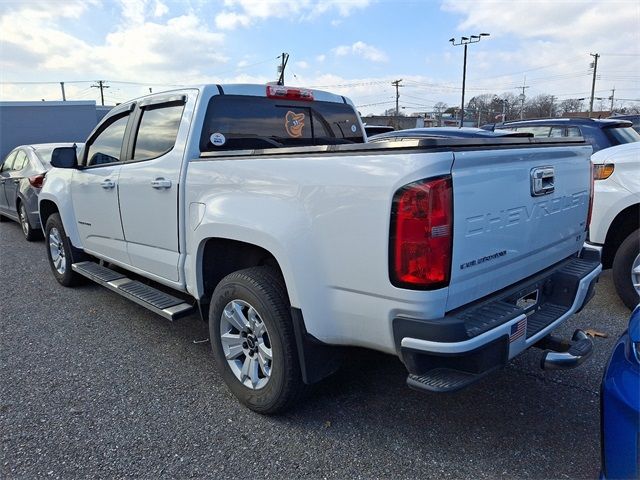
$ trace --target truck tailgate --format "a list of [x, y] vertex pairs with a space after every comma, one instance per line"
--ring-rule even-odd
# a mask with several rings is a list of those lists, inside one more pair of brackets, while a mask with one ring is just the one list
[[510, 148], [494, 150], [455, 151], [452, 173], [454, 198], [454, 220], [452, 269], [446, 310], [450, 311], [530, 276], [579, 251], [586, 237], [585, 226], [588, 212], [591, 179], [590, 166], [591, 147], [582, 145], [557, 146], [546, 147]]

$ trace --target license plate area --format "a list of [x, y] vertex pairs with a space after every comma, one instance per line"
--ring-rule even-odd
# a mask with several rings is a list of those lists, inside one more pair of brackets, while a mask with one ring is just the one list
[[528, 316], [536, 312], [545, 301], [546, 296], [545, 293], [545, 281], [539, 281], [520, 290], [509, 296], [509, 297], [504, 300], [514, 305], [523, 311]]
[[529, 314], [534, 312], [539, 302], [539, 289], [536, 289], [522, 296], [516, 300], [516, 306], [524, 310], [525, 314]]

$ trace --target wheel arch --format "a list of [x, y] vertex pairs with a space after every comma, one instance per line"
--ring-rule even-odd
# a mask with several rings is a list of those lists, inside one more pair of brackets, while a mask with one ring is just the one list
[[215, 288], [225, 276], [238, 270], [258, 266], [270, 266], [282, 277], [289, 296], [289, 289], [280, 263], [272, 252], [260, 245], [223, 237], [211, 237], [202, 240], [198, 249], [197, 274], [198, 279], [201, 284], [201, 293], [199, 301], [202, 316], [205, 321], [208, 315], [209, 302]]
[[59, 209], [55, 202], [46, 199], [39, 202], [39, 212], [42, 228], [44, 228], [48, 219], [52, 214], [59, 213]]
[[640, 228], [640, 202], [627, 207], [617, 214], [611, 223], [608, 229], [603, 249], [602, 262], [604, 268], [611, 268], [616, 252], [624, 240], [634, 231]]

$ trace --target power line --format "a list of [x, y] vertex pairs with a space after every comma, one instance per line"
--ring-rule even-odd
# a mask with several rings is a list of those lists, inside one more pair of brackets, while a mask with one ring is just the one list
[[372, 103], [360, 105], [356, 105], [357, 108], [360, 108], [374, 106], [382, 105], [393, 104], [394, 102], [392, 99], [391, 101], [387, 101], [383, 102]]

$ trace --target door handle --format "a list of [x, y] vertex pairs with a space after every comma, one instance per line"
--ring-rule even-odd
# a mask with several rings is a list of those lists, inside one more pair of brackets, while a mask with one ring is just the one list
[[159, 177], [150, 182], [152, 183], [151, 184], [152, 188], [159, 189], [167, 189], [171, 188], [172, 184], [171, 180], [163, 178], [164, 177]]
[[18, 184], [20, 183], [20, 179], [14, 179], [13, 182], [14, 184]]
[[105, 189], [111, 189], [115, 187], [116, 183], [113, 181], [109, 179], [105, 179], [101, 184], [101, 187]]

